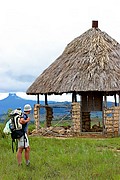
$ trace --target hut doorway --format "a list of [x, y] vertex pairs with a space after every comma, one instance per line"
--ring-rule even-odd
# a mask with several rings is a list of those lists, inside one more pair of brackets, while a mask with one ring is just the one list
[[81, 128], [82, 132], [102, 132], [103, 130], [103, 123], [102, 118], [103, 120], [102, 113], [102, 106], [103, 98], [102, 94], [95, 92], [90, 92], [89, 94], [87, 93], [82, 94], [81, 99], [81, 107], [82, 119], [81, 117], [82, 121], [82, 126]]

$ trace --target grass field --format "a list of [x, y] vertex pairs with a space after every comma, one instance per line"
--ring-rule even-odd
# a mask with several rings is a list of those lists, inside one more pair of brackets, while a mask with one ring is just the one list
[[120, 178], [120, 138], [106, 138], [102, 139], [102, 138], [98, 139], [92, 138], [79, 138], [61, 139], [49, 138], [33, 136], [29, 136], [30, 144], [31, 147], [30, 158], [31, 163], [29, 167], [25, 166], [24, 155], [23, 156], [23, 162], [21, 167], [18, 167], [16, 157], [16, 153], [13, 153], [11, 147], [11, 140], [10, 136], [5, 137], [2, 133], [3, 126], [1, 126], [0, 133], [0, 180], [119, 180]]

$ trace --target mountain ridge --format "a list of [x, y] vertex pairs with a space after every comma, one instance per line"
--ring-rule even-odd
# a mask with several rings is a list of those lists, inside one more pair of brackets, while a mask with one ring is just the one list
[[[28, 100], [20, 97], [15, 94], [17, 93], [9, 93], [8, 97], [4, 98], [5, 99], [0, 100], [0, 114], [6, 114], [8, 110], [8, 109], [12, 109], [21, 108], [23, 110], [24, 105], [26, 104], [30, 104], [32, 107], [33, 109], [35, 103], [36, 105], [37, 101], [33, 100]], [[64, 102], [48, 101], [48, 104], [53, 107], [57, 105], [60, 107], [64, 106], [64, 109], [66, 105], [70, 105], [70, 102], [64, 101], [66, 102]], [[44, 105], [44, 101], [40, 101], [40, 104], [43, 105]]]

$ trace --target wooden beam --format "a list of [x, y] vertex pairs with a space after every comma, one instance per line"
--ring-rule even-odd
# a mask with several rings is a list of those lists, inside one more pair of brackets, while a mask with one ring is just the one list
[[72, 95], [72, 102], [77, 102], [77, 99], [76, 92], [73, 92]]

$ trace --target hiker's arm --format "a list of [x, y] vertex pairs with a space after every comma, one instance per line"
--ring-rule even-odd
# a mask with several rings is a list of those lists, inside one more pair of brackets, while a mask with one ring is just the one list
[[29, 116], [25, 121], [24, 118], [20, 118], [20, 123], [23, 124], [24, 124], [30, 121], [30, 120]]

